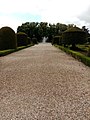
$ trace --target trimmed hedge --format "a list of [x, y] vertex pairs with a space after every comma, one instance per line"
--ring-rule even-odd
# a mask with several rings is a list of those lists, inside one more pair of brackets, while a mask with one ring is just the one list
[[62, 45], [62, 36], [54, 36], [52, 42], [52, 44]]
[[32, 39], [33, 44], [38, 44], [37, 39], [38, 38], [34, 37]]
[[17, 47], [17, 42], [15, 33], [13, 29], [9, 27], [2, 27], [0, 30], [0, 50], [14, 49], [18, 48]]
[[23, 32], [20, 32], [16, 34], [17, 36], [17, 44], [18, 48], [20, 46], [27, 46], [28, 45], [28, 41], [27, 34]]
[[31, 39], [30, 37], [27, 37], [28, 41], [28, 44], [32, 44]]
[[90, 67], [90, 57], [88, 57], [78, 52], [76, 52], [67, 48], [66, 48], [62, 46], [55, 45], [55, 46], [69, 54], [73, 57], [84, 63], [86, 65]]
[[86, 33], [84, 31], [77, 27], [73, 27], [67, 30], [63, 33], [63, 43], [66, 45], [70, 45], [81, 44], [86, 42]]
[[34, 45], [32, 44], [31, 44], [27, 46], [21, 46], [16, 49], [12, 49], [4, 50], [0, 50], [0, 57], [3, 56], [7, 55], [14, 52], [24, 49], [28, 47], [30, 47]]

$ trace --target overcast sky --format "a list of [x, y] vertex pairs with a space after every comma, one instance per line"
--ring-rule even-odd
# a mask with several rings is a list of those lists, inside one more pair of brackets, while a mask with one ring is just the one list
[[74, 23], [76, 25], [80, 27], [85, 25], [86, 26], [90, 29], [90, 0], [0, 0], [0, 29], [3, 26], [9, 26], [13, 28], [16, 32], [17, 27], [23, 23], [28, 22], [43, 22], [56, 23], [60, 22], [58, 23], [70, 24]]

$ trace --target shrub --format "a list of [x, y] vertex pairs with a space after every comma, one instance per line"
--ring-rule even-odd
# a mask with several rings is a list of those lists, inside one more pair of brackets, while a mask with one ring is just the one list
[[28, 47], [31, 47], [32, 45], [33, 44], [26, 46], [21, 46], [16, 48], [18, 49], [12, 49], [4, 50], [0, 50], [0, 57], [3, 56], [7, 55], [14, 52], [24, 49]]
[[34, 37], [32, 39], [33, 44], [38, 44], [37, 39], [38, 38]]
[[59, 44], [62, 45], [63, 44], [62, 37], [61, 35], [59, 39]]
[[72, 45], [72, 47], [75, 47], [76, 44], [81, 44], [86, 42], [86, 33], [84, 31], [77, 27], [74, 27], [70, 28], [63, 33], [63, 41], [64, 45]]
[[28, 41], [27, 34], [24, 33], [24, 32], [21, 32], [17, 33], [17, 45], [20, 46], [27, 46], [28, 45]]
[[90, 43], [90, 37], [88, 37], [87, 40], [88, 43]]
[[12, 49], [16, 49], [17, 47], [17, 42], [15, 33], [13, 29], [9, 27], [2, 27], [0, 30], [0, 50]]
[[28, 41], [28, 44], [32, 44], [31, 39], [30, 37], [27, 37]]
[[88, 49], [87, 56], [90, 57], [90, 46]]
[[59, 36], [54, 36], [52, 42], [52, 44], [56, 44], [59, 45]]
[[62, 46], [59, 46], [57, 45], [55, 46], [69, 54], [73, 57], [84, 63], [85, 65], [90, 66], [90, 58], [80, 53], [69, 49]]
[[53, 36], [52, 44], [62, 45], [62, 36], [55, 36], [54, 38]]

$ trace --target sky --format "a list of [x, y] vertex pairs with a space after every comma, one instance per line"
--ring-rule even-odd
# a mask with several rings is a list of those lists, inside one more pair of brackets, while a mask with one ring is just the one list
[[79, 27], [85, 26], [90, 29], [90, 0], [0, 0], [0, 28], [5, 26], [9, 26], [10, 27], [16, 31], [18, 26], [19, 26], [23, 23], [28, 22], [41, 22], [56, 23], [70, 24], [74, 24], [78, 26]]

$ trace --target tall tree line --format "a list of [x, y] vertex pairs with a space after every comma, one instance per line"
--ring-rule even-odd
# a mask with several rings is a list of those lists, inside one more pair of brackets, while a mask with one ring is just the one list
[[[42, 42], [42, 38], [44, 37], [48, 37], [48, 38], [47, 42], [51, 42], [52, 38], [55, 36], [61, 36], [63, 32], [70, 28], [77, 26], [73, 24], [68, 24], [68, 25], [60, 23], [52, 24], [45, 22], [39, 22], [41, 23], [37, 22], [27, 22], [25, 23], [24, 23], [20, 26], [18, 26], [17, 30], [17, 34], [19, 32], [23, 32], [27, 34], [29, 38], [30, 36], [31, 40], [33, 37], [36, 37], [38, 41], [38, 42]], [[87, 36], [89, 36], [89, 32], [88, 28], [85, 27], [87, 26], [82, 26], [82, 30], [86, 32]]]
[[61, 35], [63, 31], [67, 30], [67, 26], [68, 25], [59, 23], [55, 24], [50, 24], [46, 22], [39, 22], [41, 23], [35, 22], [27, 22], [25, 23], [24, 23], [20, 26], [18, 26], [17, 30], [17, 34], [19, 32], [23, 32], [27, 34], [29, 38], [30, 36], [31, 40], [33, 37], [36, 37], [39, 43], [40, 42], [41, 42], [43, 37], [46, 36], [44, 37], [48, 37], [48, 42], [51, 42], [53, 36], [60, 35]]

